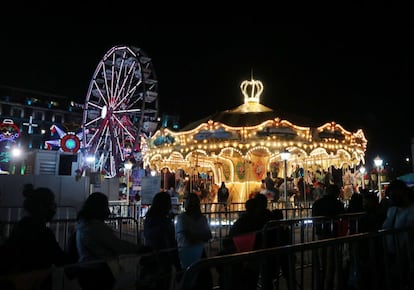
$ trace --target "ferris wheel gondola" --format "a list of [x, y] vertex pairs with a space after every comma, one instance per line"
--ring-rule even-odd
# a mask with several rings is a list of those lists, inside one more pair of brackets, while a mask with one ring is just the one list
[[126, 159], [134, 159], [140, 163], [142, 147], [141, 149], [142, 138], [147, 138], [157, 129], [158, 121], [158, 84], [151, 60], [140, 48], [124, 46], [113, 46], [104, 56], [97, 66], [90, 83], [84, 107], [82, 125], [83, 133], [82, 144], [84, 155], [95, 157], [94, 169], [98, 170], [109, 179], [118, 175]]

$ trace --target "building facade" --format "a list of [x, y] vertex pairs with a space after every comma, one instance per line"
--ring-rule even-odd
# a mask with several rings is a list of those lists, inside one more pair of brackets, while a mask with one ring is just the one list
[[[75, 150], [62, 150], [62, 146], [67, 149], [61, 141], [63, 136], [69, 133], [79, 131], [81, 126], [82, 120], [83, 104], [76, 103], [75, 101], [63, 96], [5, 86], [0, 86], [0, 171], [3, 173], [24, 174], [28, 174], [32, 173], [33, 166], [24, 161], [34, 159], [29, 157], [33, 153], [38, 151], [49, 150], [60, 151], [64, 153], [62, 158], [73, 160], [73, 155], [76, 155]], [[14, 160], [12, 155], [14, 149], [19, 149], [23, 154], [23, 158]], [[74, 144], [73, 140], [69, 140], [68, 144]]]

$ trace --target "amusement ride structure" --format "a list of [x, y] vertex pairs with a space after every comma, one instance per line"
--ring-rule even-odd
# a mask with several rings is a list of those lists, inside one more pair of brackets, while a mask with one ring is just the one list
[[186, 126], [178, 132], [164, 128], [160, 129], [145, 141], [150, 149], [145, 157], [145, 162], [152, 170], [175, 172], [179, 171], [184, 172], [184, 177], [195, 183], [198, 179], [203, 178], [212, 183], [219, 184], [223, 181], [232, 186], [237, 194], [236, 200], [242, 201], [246, 200], [253, 189], [260, 187], [261, 180], [265, 178], [266, 172], [270, 171], [273, 178], [291, 176], [301, 169], [302, 176], [335, 169], [355, 169], [355, 167], [365, 163], [364, 159], [367, 143], [364, 132], [360, 129], [355, 132], [350, 132], [334, 121], [326, 123], [320, 126], [311, 127], [306, 124], [298, 125], [294, 124], [285, 117], [282, 112], [277, 112], [261, 104], [260, 97], [263, 91], [263, 83], [252, 78], [241, 83], [241, 89], [244, 99], [244, 103], [236, 108], [216, 113]]
[[125, 161], [129, 160], [140, 163], [146, 149], [141, 140], [150, 137], [156, 129], [158, 122], [158, 85], [153, 65], [147, 54], [140, 48], [124, 46], [114, 46], [103, 56], [94, 73], [88, 89], [84, 107], [82, 126], [82, 139], [81, 148], [84, 156], [94, 156], [94, 168], [107, 178], [118, 177]]

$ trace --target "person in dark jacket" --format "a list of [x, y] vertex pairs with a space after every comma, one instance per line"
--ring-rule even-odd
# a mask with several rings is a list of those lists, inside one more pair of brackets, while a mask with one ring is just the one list
[[[254, 234], [255, 238], [253, 246], [251, 250], [258, 250], [264, 247], [272, 247], [281, 245], [281, 231], [272, 229], [266, 232], [265, 236], [266, 244], [264, 246], [264, 235], [262, 231], [268, 221], [283, 219], [283, 212], [279, 210], [270, 211], [267, 207], [268, 200], [264, 194], [256, 194], [254, 198], [248, 199], [245, 203], [246, 212], [239, 217], [230, 228], [228, 236], [223, 241], [223, 246], [224, 250], [221, 254], [237, 253], [237, 248], [234, 242], [234, 238], [248, 234]], [[234, 278], [232, 281], [232, 288], [237, 289], [250, 290], [257, 289], [257, 285], [260, 274], [261, 268], [257, 262], [253, 261], [233, 266]], [[272, 281], [278, 276], [281, 265], [281, 261], [272, 255], [266, 262], [266, 270], [268, 274], [267, 279], [261, 282], [269, 287], [272, 287]], [[219, 272], [223, 271], [219, 267]]]
[[[156, 289], [162, 290], [165, 289], [169, 289], [172, 270], [174, 266], [177, 272], [181, 271], [180, 262], [177, 249], [177, 243], [175, 237], [175, 226], [171, 212], [172, 206], [170, 193], [166, 192], [159, 192], [154, 197], [150, 208], [145, 216], [144, 225], [144, 245], [150, 251], [158, 253], [158, 259], [151, 258], [147, 259], [145, 267], [146, 267], [145, 275], [152, 275], [156, 280]], [[156, 259], [159, 263], [153, 263]]]
[[[47, 225], [52, 219], [56, 213], [57, 207], [53, 191], [45, 187], [34, 188], [32, 184], [25, 184], [23, 191], [24, 200], [23, 205], [25, 212], [24, 217], [15, 225], [9, 237], [2, 246], [0, 252], [0, 259], [1, 263], [0, 276], [27, 273], [42, 270], [48, 271], [53, 266], [61, 266], [70, 263], [70, 258], [60, 246], [57, 241], [54, 233]], [[42, 284], [42, 289], [52, 289], [52, 283], [51, 276], [46, 275], [46, 278]]]
[[[312, 217], [324, 217], [331, 218], [341, 214], [345, 213], [344, 203], [339, 200], [340, 188], [335, 184], [331, 184], [326, 187], [324, 195], [319, 199], [314, 202], [312, 208]], [[334, 237], [337, 235], [338, 227], [334, 224], [332, 228], [330, 225], [331, 221], [329, 220], [324, 223], [317, 221], [316, 224], [316, 234], [319, 239]]]
[[227, 210], [227, 206], [229, 195], [229, 190], [226, 186], [224, 180], [221, 184], [220, 188], [218, 189], [217, 196], [218, 201], [219, 205], [219, 210], [220, 212], [223, 208], [226, 212]]
[[[316, 233], [317, 239], [324, 239], [336, 237], [338, 234], [338, 225], [335, 220], [335, 216], [345, 213], [344, 204], [339, 200], [340, 192], [340, 188], [335, 184], [329, 184], [325, 190], [325, 194], [319, 199], [314, 202], [312, 208], [312, 217], [324, 217], [324, 220], [314, 220], [314, 225], [316, 228]], [[342, 269], [336, 269], [336, 266], [334, 256], [334, 249], [331, 247], [322, 247], [319, 252], [319, 260], [322, 270], [319, 272], [320, 276], [316, 277], [316, 283], [320, 283], [318, 289], [328, 290], [337, 288], [333, 286], [337, 283], [335, 277], [338, 271]]]

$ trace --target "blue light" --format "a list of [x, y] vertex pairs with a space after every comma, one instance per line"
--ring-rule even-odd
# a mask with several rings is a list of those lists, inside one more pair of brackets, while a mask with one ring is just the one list
[[74, 149], [76, 146], [76, 142], [72, 139], [68, 139], [67, 141], [66, 139], [65, 146], [65, 147], [69, 149], [70, 150]]

